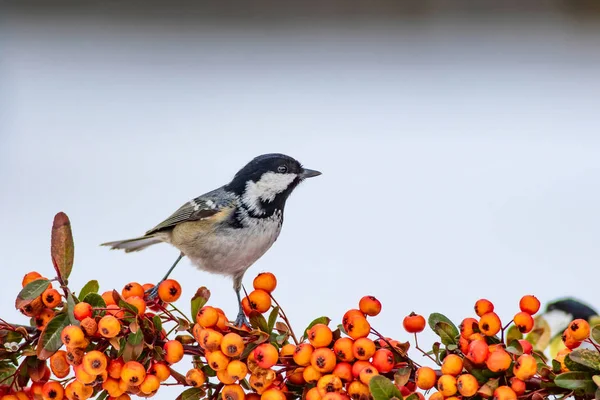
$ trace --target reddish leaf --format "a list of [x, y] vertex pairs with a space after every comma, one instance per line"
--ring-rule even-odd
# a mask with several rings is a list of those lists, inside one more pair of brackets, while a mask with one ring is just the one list
[[72, 270], [74, 257], [74, 246], [70, 222], [66, 214], [62, 212], [59, 212], [54, 219], [51, 236], [51, 256], [59, 277], [63, 282], [67, 280]]

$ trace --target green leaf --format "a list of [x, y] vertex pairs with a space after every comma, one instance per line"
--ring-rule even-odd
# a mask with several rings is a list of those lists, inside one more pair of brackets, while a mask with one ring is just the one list
[[591, 332], [591, 336], [594, 341], [599, 344], [600, 344], [600, 325], [595, 325], [597, 326], [592, 327]]
[[97, 280], [91, 280], [85, 284], [79, 293], [78, 297], [80, 301], [84, 301], [85, 297], [90, 293], [98, 293], [99, 289], [99, 284]]
[[39, 297], [48, 287], [50, 281], [46, 279], [36, 279], [25, 286], [19, 293], [16, 300], [15, 305], [16, 308], [19, 309], [25, 306], [35, 299]]
[[406, 365], [407, 366], [400, 366], [396, 372], [394, 374], [394, 384], [398, 386], [403, 386], [407, 384], [409, 380], [412, 370], [410, 366]]
[[104, 400], [108, 398], [108, 392], [104, 390], [103, 391], [99, 393], [95, 400]]
[[327, 316], [323, 316], [313, 320], [307, 327], [304, 331], [302, 337], [302, 341], [307, 338], [308, 329], [309, 331], [313, 326], [317, 324], [322, 324], [327, 325], [331, 322], [330, 318], [326, 317]]
[[69, 319], [66, 313], [60, 313], [55, 316], [47, 325], [41, 334], [38, 342], [37, 351], [37, 355], [39, 359], [44, 360], [48, 359], [53, 354], [63, 345], [60, 336], [63, 328], [69, 325]]
[[152, 320], [155, 328], [158, 333], [160, 333], [162, 330], [162, 323], [161, 319], [158, 315], [154, 315]]
[[266, 332], [270, 333], [272, 332], [279, 314], [279, 307], [277, 306], [275, 307], [274, 307], [269, 315], [268, 322], [268, 331]]
[[428, 319], [428, 323], [431, 329], [439, 335], [439, 334], [436, 330], [436, 325], [441, 322], [448, 324], [450, 327], [450, 331], [448, 332], [452, 338], [456, 338], [459, 334], [459, 330], [447, 317], [442, 314], [438, 313], [431, 313]]
[[0, 369], [0, 381], [6, 382], [5, 381], [5, 379], [7, 379], [11, 376], [16, 372], [16, 367], [11, 365], [5, 364], [7, 365], [3, 365]]
[[456, 344], [456, 337], [458, 334], [455, 327], [453, 329], [452, 325], [442, 321], [438, 321], [434, 326], [434, 331], [440, 336], [441, 340], [444, 345]]
[[511, 325], [508, 329], [506, 335], [506, 343], [509, 343], [513, 341], [517, 341], [523, 338], [523, 333], [521, 333], [516, 325]]
[[260, 313], [256, 311], [252, 311], [249, 317], [249, 321], [252, 327], [266, 333], [269, 333], [268, 328], [267, 322], [263, 315]]
[[206, 394], [201, 388], [190, 388], [181, 393], [176, 399], [177, 400], [199, 400], [203, 398]]
[[63, 281], [67, 280], [72, 270], [74, 257], [74, 246], [70, 221], [65, 213], [60, 212], [55, 215], [53, 223], [51, 235], [51, 256], [54, 264], [60, 277]]
[[436, 359], [436, 363], [440, 361], [440, 345], [442, 345], [438, 342], [434, 342], [434, 343], [432, 346], [432, 354], [435, 355]]
[[591, 377], [593, 378], [592, 379], [595, 384], [599, 387], [600, 387], [600, 375], [595, 375]]
[[78, 320], [76, 319], [74, 315], [75, 299], [74, 295], [70, 294], [67, 298], [67, 307], [66, 311], [68, 315], [70, 324], [79, 326], [80, 324]]
[[195, 294], [191, 300], [191, 311], [192, 321], [196, 322], [196, 319], [198, 312], [208, 301], [210, 297], [211, 293], [206, 287], [202, 286], [202, 287], [198, 288]]
[[550, 343], [551, 337], [551, 329], [547, 321], [543, 317], [538, 315], [534, 319], [534, 329], [524, 338], [532, 344], [534, 350], [544, 351]]
[[389, 400], [393, 397], [397, 397], [398, 399], [403, 400], [403, 396], [399, 390], [389, 379], [381, 375], [377, 375], [372, 377], [369, 383], [369, 388], [374, 400]]
[[415, 393], [413, 393], [409, 395], [405, 400], [418, 400], [419, 398], [419, 396]]
[[517, 340], [513, 340], [509, 342], [507, 343], [509, 343], [507, 347], [506, 346], [506, 351], [509, 353], [519, 356], [523, 354], [523, 349], [521, 343]]
[[565, 359], [565, 363], [567, 367], [570, 371], [582, 371], [591, 370], [600, 371], [600, 355], [597, 351], [593, 351], [589, 349], [577, 349], [566, 355]]
[[88, 293], [83, 300], [83, 302], [90, 304], [92, 307], [97, 308], [106, 308], [106, 304], [102, 296], [96, 293]]
[[554, 381], [555, 384], [560, 387], [572, 390], [583, 390], [588, 393], [592, 393], [596, 390], [596, 386], [593, 381], [591, 373], [587, 372], [577, 371], [570, 371], [557, 375]]
[[124, 313], [125, 317], [130, 317], [134, 316], [138, 314], [138, 308], [133, 305], [122, 299], [119, 299], [118, 306], [123, 309], [129, 310], [131, 312], [129, 313]]
[[141, 354], [143, 350], [143, 334], [142, 330], [138, 330], [134, 333], [132, 333], [127, 336], [127, 340], [123, 354], [123, 359], [125, 362], [137, 360]]

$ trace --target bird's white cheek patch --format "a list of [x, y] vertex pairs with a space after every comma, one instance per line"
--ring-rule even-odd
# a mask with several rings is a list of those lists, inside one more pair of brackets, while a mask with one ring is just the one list
[[297, 174], [290, 173], [286, 174], [271, 172], [266, 172], [261, 176], [260, 180], [256, 182], [252, 181], [247, 182], [245, 192], [243, 196], [243, 200], [245, 204], [256, 211], [260, 211], [260, 201], [267, 202], [273, 201], [277, 195], [285, 191], [293, 181], [297, 178]]

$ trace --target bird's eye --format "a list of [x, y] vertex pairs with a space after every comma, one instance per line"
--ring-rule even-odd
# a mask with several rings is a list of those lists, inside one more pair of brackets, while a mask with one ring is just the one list
[[278, 166], [277, 171], [280, 173], [286, 173], [288, 169], [287, 166], [283, 165], [279, 165], [281, 166]]

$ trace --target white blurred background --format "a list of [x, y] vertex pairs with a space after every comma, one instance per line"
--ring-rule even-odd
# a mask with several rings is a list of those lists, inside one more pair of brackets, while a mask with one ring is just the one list
[[[543, 302], [571, 294], [597, 307], [600, 221], [599, 156], [600, 29], [595, 12], [582, 3], [570, 9], [560, 2], [537, 2], [523, 10], [513, 3], [501, 8], [440, 7], [424, 2], [415, 8], [380, 1], [358, 8], [349, 4], [287, 6], [272, 4], [199, 7], [119, 7], [115, 1], [71, 7], [5, 6], [0, 21], [0, 261], [5, 289], [0, 291], [1, 317], [18, 323], [27, 320], [12, 308], [23, 275], [31, 269], [52, 277], [49, 244], [53, 214], [65, 210], [72, 222], [76, 248], [71, 285], [76, 290], [91, 278], [99, 279], [102, 291], [121, 287], [131, 281], [156, 282], [179, 254], [166, 244], [129, 255], [98, 246], [102, 242], [136, 236], [157, 224], [187, 200], [226, 183], [240, 167], [257, 154], [284, 151], [324, 174], [303, 184], [289, 199], [283, 231], [275, 246], [249, 270], [244, 282], [248, 288], [257, 272], [272, 271], [280, 281], [275, 294], [300, 332], [314, 317], [329, 315], [337, 325], [345, 310], [356, 307], [361, 296], [371, 294], [383, 301], [383, 313], [371, 321], [378, 330], [403, 341], [410, 338], [402, 330], [401, 319], [413, 310], [426, 315], [437, 310], [457, 321], [472, 314], [473, 302], [483, 296], [494, 302], [501, 317], [508, 321], [517, 310], [520, 296], [534, 293]], [[184, 259], [172, 276], [183, 284], [182, 309], [199, 285], [212, 289], [210, 304], [221, 307], [233, 318], [237, 309], [230, 280], [196, 270]]]

